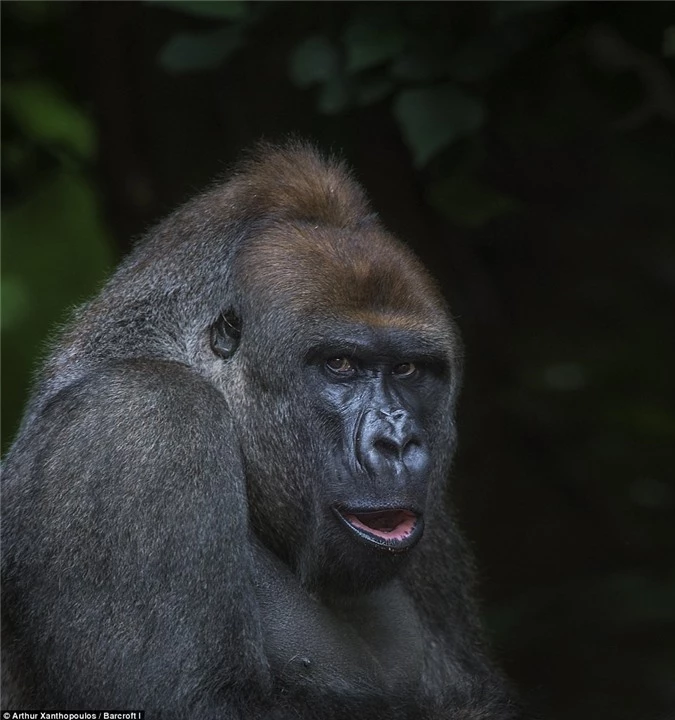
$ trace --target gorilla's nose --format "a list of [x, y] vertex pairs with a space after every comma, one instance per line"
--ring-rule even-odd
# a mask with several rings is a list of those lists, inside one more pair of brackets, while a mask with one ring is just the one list
[[419, 439], [415, 432], [413, 420], [405, 410], [399, 409], [391, 412], [383, 410], [378, 410], [379, 422], [374, 421], [377, 426], [374, 430], [372, 444], [375, 451], [385, 456], [391, 456], [397, 460], [402, 461], [407, 450], [411, 444], [416, 443]]
[[358, 450], [361, 462], [368, 472], [375, 475], [384, 475], [391, 477], [424, 473], [428, 467], [428, 452], [421, 432], [413, 417], [404, 409], [372, 411], [364, 417]]

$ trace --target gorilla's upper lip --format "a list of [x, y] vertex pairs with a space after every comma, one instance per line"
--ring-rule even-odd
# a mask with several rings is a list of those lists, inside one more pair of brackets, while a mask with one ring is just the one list
[[395, 552], [407, 550], [417, 543], [423, 533], [423, 520], [421, 514], [410, 509], [404, 508], [382, 508], [372, 509], [350, 508], [337, 506], [333, 509], [343, 523], [362, 540], [370, 544]]

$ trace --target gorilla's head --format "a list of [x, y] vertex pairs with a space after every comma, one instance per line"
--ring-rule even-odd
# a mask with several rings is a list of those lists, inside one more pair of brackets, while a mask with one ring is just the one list
[[231, 282], [234, 292], [231, 306], [224, 308], [210, 329], [210, 351], [224, 360], [216, 372], [235, 419], [245, 463], [253, 529], [262, 542], [290, 564], [310, 589], [342, 593], [367, 591], [389, 579], [423, 536], [425, 523], [433, 522], [434, 505], [441, 502], [441, 486], [447, 473], [453, 444], [453, 405], [459, 381], [459, 338], [443, 301], [423, 267], [402, 244], [385, 232], [367, 206], [360, 189], [339, 164], [325, 163], [308, 149], [292, 155], [277, 150], [258, 171], [258, 182], [277, 189], [279, 212], [261, 218], [234, 258]]

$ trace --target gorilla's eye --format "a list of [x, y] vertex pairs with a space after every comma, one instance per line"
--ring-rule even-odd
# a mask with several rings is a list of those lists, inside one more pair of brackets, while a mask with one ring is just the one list
[[348, 357], [337, 357], [327, 360], [325, 364], [327, 368], [334, 373], [342, 375], [348, 375], [353, 373], [357, 370], [355, 365]]
[[396, 365], [392, 370], [392, 374], [398, 377], [409, 377], [413, 375], [417, 372], [417, 368], [414, 363], [410, 362], [407, 362]]

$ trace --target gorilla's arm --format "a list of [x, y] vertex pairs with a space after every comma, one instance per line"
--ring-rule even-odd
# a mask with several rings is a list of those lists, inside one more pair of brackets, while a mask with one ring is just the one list
[[[328, 606], [304, 590], [287, 567], [263, 548], [258, 549], [256, 564], [256, 592], [263, 621], [265, 650], [272, 670], [284, 688], [284, 695], [300, 693], [319, 718], [333, 717], [329, 708], [335, 701], [338, 711], [335, 716], [341, 718], [347, 710], [363, 712], [367, 709], [371, 717], [388, 717], [387, 711], [402, 706], [403, 699], [417, 699], [421, 689], [419, 671], [424, 653], [422, 630], [410, 599], [396, 581], [386, 588], [355, 598], [344, 597]], [[378, 691], [378, 687], [386, 689], [384, 699]]]
[[[429, 706], [435, 710], [431, 717], [503, 720], [524, 720], [524, 715], [506, 681], [496, 669], [487, 656], [484, 635], [473, 596], [474, 574], [473, 562], [465, 541], [456, 528], [456, 522], [444, 505], [440, 502], [429, 514], [429, 521], [425, 533], [425, 542], [421, 544], [415, 557], [403, 573], [402, 583], [414, 603], [415, 611], [424, 629], [426, 649], [423, 666], [422, 692]], [[456, 715], [458, 708], [462, 708], [465, 714]]]
[[[238, 717], [236, 698], [264, 693], [268, 678], [251, 581], [252, 567], [243, 472], [226, 403], [221, 394], [180, 364], [136, 361], [108, 367], [68, 387], [50, 400], [7, 460], [4, 496], [6, 510], [3, 526], [4, 616], [12, 629], [12, 645], [5, 643], [4, 669], [30, 678], [34, 689], [29, 697], [22, 696], [19, 682], [17, 705], [80, 710], [99, 707], [138, 708], [139, 700], [152, 717], [166, 718], [192, 707], [195, 717], [209, 718], [228, 709], [227, 717]], [[31, 671], [33, 663], [48, 673]]]

